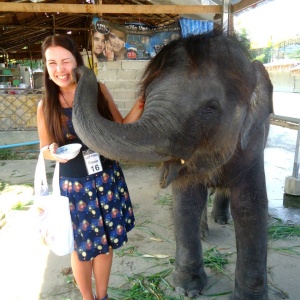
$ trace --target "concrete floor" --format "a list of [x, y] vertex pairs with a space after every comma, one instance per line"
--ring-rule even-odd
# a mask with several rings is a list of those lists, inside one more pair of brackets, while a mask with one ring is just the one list
[[[23, 184], [32, 184], [36, 160], [25, 160], [23, 161], [0, 161], [0, 182], [6, 182], [10, 185], [0, 193], [0, 210], [7, 215], [7, 223], [0, 231], [0, 299], [11, 300], [81, 300], [79, 292], [73, 284], [68, 283], [69, 277], [64, 272], [70, 265], [70, 256], [58, 257], [48, 251], [46, 247], [40, 244], [34, 235], [28, 233], [33, 232], [29, 211], [13, 211], [9, 208], [20, 201], [26, 201], [32, 199], [32, 188]], [[134, 246], [141, 253], [155, 253], [166, 254], [174, 258], [174, 239], [171, 214], [168, 207], [157, 206], [157, 200], [171, 195], [170, 187], [162, 191], [158, 185], [158, 168], [151, 166], [125, 166], [123, 169], [129, 186], [138, 225], [149, 222], [143, 229], [152, 231], [159, 236], [164, 238], [164, 242], [155, 242], [140, 228], [135, 228], [129, 235], [128, 247]], [[286, 176], [292, 176], [297, 130], [272, 125], [265, 151], [265, 165], [267, 188], [269, 203], [269, 214], [274, 218], [279, 218], [285, 223], [300, 224], [300, 208], [297, 199], [291, 208], [284, 205], [284, 188]], [[271, 300], [284, 299], [299, 300], [299, 269], [300, 265], [299, 256], [281, 255], [271, 249], [268, 255], [268, 277], [270, 296]], [[153, 268], [153, 265], [160, 265], [160, 261], [128, 256], [115, 256], [110, 285], [118, 288], [124, 281], [124, 274], [129, 276], [141, 272], [154, 272], [166, 267]], [[216, 247], [222, 251], [235, 252], [234, 230], [232, 224], [221, 226], [209, 220], [210, 236], [203, 241], [203, 248]], [[234, 257], [226, 267], [226, 271], [230, 278], [213, 273], [210, 269], [206, 270], [209, 276], [209, 287], [203, 291], [204, 296], [200, 299], [213, 299], [222, 300], [229, 299], [229, 295], [215, 297], [207, 296], [232, 290], [235, 264]], [[290, 96], [280, 92], [280, 105], [274, 104], [276, 114], [299, 118], [300, 109], [300, 94], [296, 95], [299, 101], [295, 103], [289, 113], [282, 110], [278, 112], [278, 108], [284, 100], [284, 110], [288, 105], [288, 99], [295, 99], [295, 95]], [[273, 243], [277, 247], [300, 247], [300, 237]], [[175, 294], [173, 299], [184, 299]], [[51, 168], [51, 163], [46, 167]]]
[[[298, 151], [298, 157], [295, 156], [298, 131], [278, 126], [271, 126], [270, 132], [265, 151], [265, 160], [266, 176], [268, 188], [269, 205], [269, 209], [271, 213], [276, 215], [284, 220], [290, 220], [299, 223], [300, 217], [300, 197], [287, 194], [284, 193], [286, 184], [285, 183], [286, 178], [293, 175], [294, 177], [293, 170], [294, 164], [299, 163], [299, 148]], [[293, 93], [275, 92], [273, 95], [274, 114], [289, 117], [300, 119], [300, 93]], [[297, 178], [300, 178], [299, 173]]]
[[268, 141], [265, 150], [265, 167], [267, 187], [269, 203], [269, 210], [271, 214], [285, 221], [289, 220], [296, 223], [300, 224], [300, 197], [290, 196], [288, 202], [284, 201], [289, 196], [284, 194], [285, 181], [287, 177], [292, 176], [295, 156], [295, 148], [297, 137], [297, 130], [271, 125]]

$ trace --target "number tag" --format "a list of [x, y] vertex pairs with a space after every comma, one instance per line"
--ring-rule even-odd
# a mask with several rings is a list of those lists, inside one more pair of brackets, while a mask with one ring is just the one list
[[83, 151], [83, 153], [85, 164], [87, 169], [88, 175], [91, 175], [102, 171], [103, 170], [99, 154], [88, 149], [89, 150]]

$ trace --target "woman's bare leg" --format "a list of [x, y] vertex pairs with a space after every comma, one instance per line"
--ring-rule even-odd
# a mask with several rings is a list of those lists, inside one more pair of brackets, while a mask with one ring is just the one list
[[94, 300], [94, 298], [92, 288], [92, 262], [90, 261], [84, 262], [86, 261], [80, 261], [78, 258], [77, 254], [74, 250], [71, 255], [71, 264], [74, 276], [74, 277], [79, 288], [81, 294], [83, 298], [83, 300]]
[[108, 254], [102, 254], [95, 257], [92, 262], [93, 264], [93, 270], [96, 286], [96, 291], [97, 299], [99, 300], [103, 298], [107, 295], [107, 292], [109, 280], [111, 269], [113, 258], [113, 251], [111, 247]]

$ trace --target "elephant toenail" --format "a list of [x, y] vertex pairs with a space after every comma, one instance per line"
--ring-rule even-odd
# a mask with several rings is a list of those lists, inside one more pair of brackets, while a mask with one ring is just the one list
[[199, 290], [193, 290], [188, 292], [188, 297], [191, 298], [195, 298], [200, 297], [201, 293], [200, 294]]
[[184, 290], [182, 287], [176, 287], [175, 290], [178, 294], [185, 296], [186, 294], [185, 288]]

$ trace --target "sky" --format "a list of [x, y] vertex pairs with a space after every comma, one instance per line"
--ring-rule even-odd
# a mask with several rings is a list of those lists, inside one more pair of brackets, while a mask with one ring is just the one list
[[235, 18], [235, 29], [245, 28], [252, 43], [257, 47], [266, 47], [271, 40], [273, 44], [280, 41], [298, 36], [300, 36], [300, 17], [299, 13], [300, 9], [300, 0], [274, 0], [271, 2], [259, 6], [254, 9], [245, 11]]

